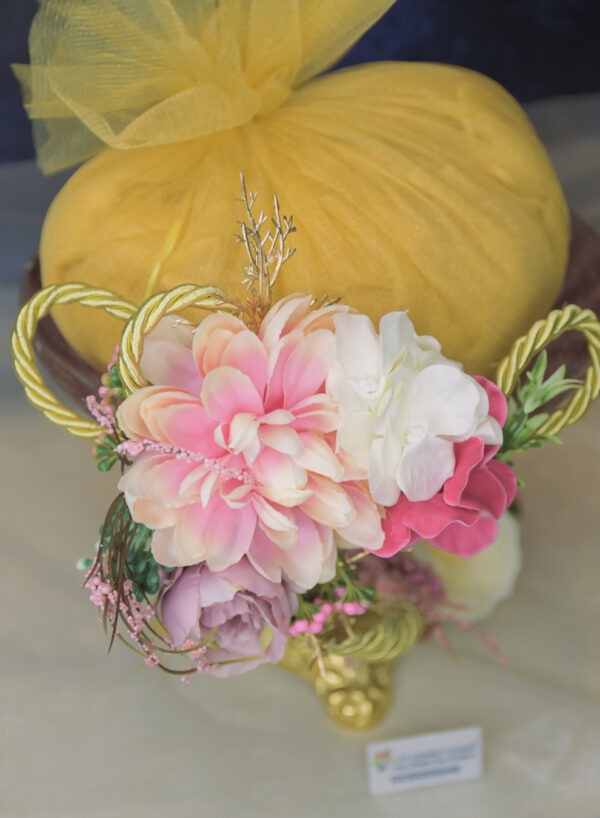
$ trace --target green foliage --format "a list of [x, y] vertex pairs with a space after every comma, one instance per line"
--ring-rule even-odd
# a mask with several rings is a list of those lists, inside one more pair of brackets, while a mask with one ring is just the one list
[[544, 350], [538, 357], [533, 367], [526, 374], [526, 380], [517, 386], [508, 400], [508, 416], [503, 431], [504, 436], [502, 448], [496, 458], [510, 463], [510, 453], [541, 447], [547, 442], [560, 442], [555, 436], [540, 433], [539, 429], [549, 416], [548, 413], [537, 411], [559, 395], [580, 385], [578, 380], [565, 378], [565, 365], [561, 366], [549, 377], [545, 379], [547, 364], [547, 354]]
[[[125, 538], [127, 542], [127, 552], [125, 557], [124, 578], [132, 581], [134, 593], [140, 602], [145, 597], [153, 596], [158, 592], [160, 585], [158, 565], [152, 554], [150, 546], [152, 530], [132, 519], [124, 498], [114, 508], [114, 513], [99, 530], [101, 542], [97, 545], [102, 557], [108, 553], [115, 537]], [[88, 572], [92, 567], [95, 560], [88, 558], [82, 558], [77, 563], [77, 569]], [[162, 567], [164, 571], [168, 572], [174, 569]]]
[[[341, 602], [362, 602], [368, 604], [374, 600], [375, 592], [372, 587], [360, 585], [355, 568], [342, 552], [338, 552], [338, 558], [336, 576], [329, 582], [315, 586], [303, 595], [298, 595], [298, 608], [294, 619], [303, 620], [301, 619], [311, 620], [320, 607], [314, 600], [321, 600], [328, 603]], [[343, 593], [339, 594], [341, 588]]]
[[[157, 593], [159, 589], [159, 583], [158, 564], [153, 557], [150, 547], [150, 543], [153, 531], [145, 526], [133, 520], [123, 498], [124, 509], [122, 506], [118, 511], [119, 517], [119, 537], [126, 536], [128, 543], [125, 566], [125, 577], [133, 582], [135, 596], [140, 600], [145, 596], [151, 596]], [[109, 548], [111, 540], [115, 532], [114, 525], [117, 514], [104, 526], [104, 540], [102, 544], [103, 551]]]
[[112, 364], [103, 378], [103, 382], [106, 387], [114, 391], [114, 397], [117, 403], [121, 402], [125, 399], [126, 394], [122, 384], [116, 364]]
[[97, 467], [100, 472], [108, 472], [120, 459], [119, 455], [114, 451], [119, 442], [113, 434], [104, 434], [96, 443], [93, 451]]

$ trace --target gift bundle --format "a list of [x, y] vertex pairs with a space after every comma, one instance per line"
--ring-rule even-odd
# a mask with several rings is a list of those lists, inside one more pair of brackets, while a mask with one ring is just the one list
[[[511, 512], [517, 489], [514, 455], [543, 445], [580, 417], [600, 390], [600, 328], [592, 312], [571, 306], [545, 316], [563, 281], [568, 235], [567, 209], [546, 155], [518, 105], [494, 83], [471, 72], [440, 66], [389, 63], [320, 75], [391, 3], [242, 0], [44, 0], [31, 32], [32, 66], [16, 68], [36, 130], [40, 162], [48, 171], [86, 160], [54, 202], [46, 221], [40, 255], [43, 288], [21, 310], [12, 340], [16, 367], [28, 396], [54, 423], [93, 441], [97, 466], [116, 473], [116, 496], [99, 530], [96, 552], [83, 559], [84, 583], [111, 639], [123, 640], [146, 663], [188, 680], [200, 672], [229, 677], [270, 662], [308, 677], [339, 723], [363, 728], [381, 717], [389, 700], [389, 664], [426, 636], [447, 644], [447, 626], [472, 627], [511, 591], [519, 566], [518, 528]], [[35, 362], [34, 338], [38, 322], [50, 312], [70, 346], [102, 375], [100, 388], [73, 412], [48, 389]], [[564, 366], [548, 374], [545, 347], [569, 329], [584, 334], [591, 364], [583, 382], [567, 379]], [[571, 390], [569, 403], [557, 409], [557, 400]]]

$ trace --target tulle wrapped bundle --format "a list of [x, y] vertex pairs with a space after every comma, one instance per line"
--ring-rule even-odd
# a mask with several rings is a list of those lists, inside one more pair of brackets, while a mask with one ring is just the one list
[[[567, 208], [546, 154], [518, 104], [493, 82], [466, 70], [436, 65], [400, 63], [376, 64], [314, 77], [332, 64], [390, 4], [390, 0], [221, 0], [44, 0], [31, 35], [32, 67], [17, 67], [36, 126], [41, 164], [49, 171], [94, 157], [78, 170], [52, 206], [44, 231], [41, 252], [43, 283], [79, 281], [107, 287], [138, 303], [152, 292], [186, 281], [216, 284], [234, 293], [238, 290], [240, 256], [221, 228], [236, 222], [239, 170], [267, 204], [275, 190], [298, 223], [297, 255], [275, 289], [278, 299], [297, 290], [340, 297], [377, 321], [389, 308], [408, 309], [418, 332], [437, 336], [448, 356], [462, 361], [468, 370], [488, 374], [517, 336], [550, 307], [560, 287], [568, 244]], [[87, 313], [63, 315], [55, 315], [66, 338], [100, 369], [118, 339], [119, 325], [112, 319]]]

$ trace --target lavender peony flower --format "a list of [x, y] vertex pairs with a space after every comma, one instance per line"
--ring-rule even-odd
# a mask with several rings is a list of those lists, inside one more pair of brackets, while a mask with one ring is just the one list
[[291, 616], [295, 608], [295, 596], [286, 589], [285, 585], [271, 582], [260, 575], [244, 557], [240, 562], [220, 572], [213, 572], [203, 563], [177, 570], [165, 584], [158, 600], [157, 612], [175, 644], [181, 646], [189, 640], [198, 642], [213, 633], [210, 643], [201, 660], [200, 667], [220, 677], [241, 674], [263, 663], [276, 663], [283, 658]]

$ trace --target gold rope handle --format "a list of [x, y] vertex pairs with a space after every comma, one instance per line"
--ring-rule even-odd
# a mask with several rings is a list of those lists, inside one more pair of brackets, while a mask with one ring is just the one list
[[422, 615], [416, 607], [407, 601], [403, 601], [400, 613], [378, 615], [367, 613], [359, 618], [355, 627], [355, 636], [349, 636], [340, 642], [327, 642], [324, 646], [326, 652], [370, 662], [386, 662], [394, 660], [409, 650], [420, 639], [424, 627]]
[[210, 286], [200, 286], [193, 284], [184, 284], [170, 290], [155, 294], [146, 301], [126, 324], [122, 334], [118, 364], [120, 379], [125, 389], [130, 393], [148, 384], [141, 371], [140, 364], [145, 336], [152, 331], [163, 317], [177, 313], [189, 307], [195, 307], [208, 310], [218, 310], [222, 312], [239, 312], [239, 307], [231, 303], [220, 289]]
[[593, 311], [573, 305], [569, 305], [560, 310], [554, 310], [544, 319], [537, 321], [526, 334], [516, 341], [508, 354], [499, 365], [496, 374], [496, 383], [506, 396], [509, 396], [517, 385], [520, 377], [534, 357], [547, 347], [550, 343], [568, 331], [575, 330], [580, 332], [586, 339], [590, 361], [583, 383], [575, 392], [567, 406], [552, 413], [537, 430], [538, 434], [554, 435], [579, 420], [600, 393], [600, 323]]
[[137, 308], [108, 290], [88, 287], [82, 284], [75, 283], [49, 286], [36, 293], [19, 312], [12, 335], [11, 343], [16, 373], [23, 386], [28, 399], [37, 408], [52, 422], [64, 428], [74, 436], [88, 439], [97, 437], [101, 429], [98, 423], [84, 418], [62, 404], [54, 394], [48, 389], [36, 364], [33, 343], [38, 323], [56, 305], [76, 304], [101, 309], [119, 319], [124, 320], [129, 319], [135, 312]]

